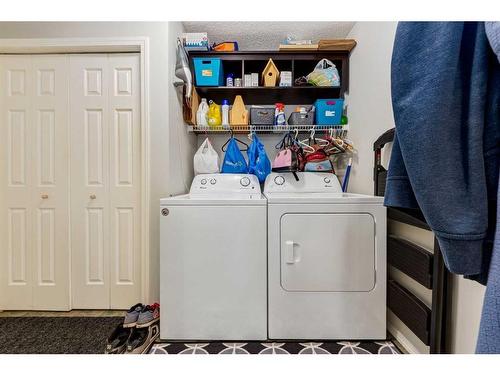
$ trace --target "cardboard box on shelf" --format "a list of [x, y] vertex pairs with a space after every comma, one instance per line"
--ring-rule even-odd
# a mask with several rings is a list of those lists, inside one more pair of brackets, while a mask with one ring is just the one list
[[258, 87], [259, 85], [259, 74], [257, 73], [251, 73], [251, 86], [254, 87]]
[[186, 50], [191, 51], [189, 50], [196, 51], [194, 50], [209, 51], [209, 44], [208, 37], [207, 33], [183, 33], [182, 36], [183, 43]]
[[292, 72], [290, 71], [283, 71], [281, 72], [280, 73], [280, 77], [279, 86], [282, 87], [291, 87], [292, 85]]
[[246, 87], [251, 87], [252, 85], [252, 78], [251, 74], [245, 74], [244, 77], [244, 81], [243, 86]]

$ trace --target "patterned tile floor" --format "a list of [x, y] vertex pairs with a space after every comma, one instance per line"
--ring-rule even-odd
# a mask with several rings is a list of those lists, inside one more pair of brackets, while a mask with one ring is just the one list
[[181, 343], [177, 342], [165, 343], [158, 343], [153, 345], [149, 354], [402, 354], [391, 341], [363, 341], [359, 342], [341, 341], [337, 342], [331, 341], [327, 342], [254, 342], [232, 343], [217, 342], [201, 343]]

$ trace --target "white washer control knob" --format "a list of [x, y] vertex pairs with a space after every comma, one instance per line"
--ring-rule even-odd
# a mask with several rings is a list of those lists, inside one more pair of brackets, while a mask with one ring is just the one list
[[283, 185], [285, 181], [284, 177], [282, 176], [277, 176], [274, 178], [274, 182], [277, 184], [275, 185]]
[[216, 180], [217, 179], [213, 178], [210, 180], [210, 184], [215, 185], [216, 184]]
[[330, 178], [326, 177], [325, 176], [324, 181], [327, 185], [328, 184], [331, 182]]
[[206, 179], [202, 179], [201, 182], [202, 185], [206, 185], [207, 184], [207, 180]]
[[245, 187], [249, 186], [251, 181], [250, 180], [248, 177], [243, 177], [242, 179], [241, 177], [240, 184], [244, 187]]

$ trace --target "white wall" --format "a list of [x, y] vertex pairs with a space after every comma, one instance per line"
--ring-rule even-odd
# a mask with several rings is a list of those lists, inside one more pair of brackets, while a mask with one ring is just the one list
[[[170, 125], [179, 123], [179, 115], [181, 111], [174, 94], [172, 83], [173, 64], [175, 64], [175, 35], [183, 30], [180, 22], [173, 22], [169, 24], [165, 22], [2, 22], [0, 26], [0, 38], [53, 38], [118, 37], [145, 36], [149, 38], [150, 53], [149, 57], [150, 79], [149, 85], [150, 113], [150, 225], [150, 294], [146, 302], [158, 300], [159, 294], [159, 221], [158, 207], [160, 198], [183, 191], [183, 186], [180, 176], [189, 176], [189, 168], [182, 174], [179, 168], [177, 160], [169, 157], [176, 154], [172, 150], [180, 146], [175, 133], [170, 135]], [[185, 160], [192, 151], [187, 143], [187, 137], [180, 137], [185, 138], [182, 142], [180, 153]]]
[[[351, 175], [350, 188], [353, 192], [372, 194], [373, 190], [373, 156], [372, 145], [376, 138], [386, 130], [394, 126], [391, 101], [390, 78], [390, 64], [394, 38], [397, 22], [357, 22], [347, 37], [356, 39], [358, 44], [351, 54], [350, 67], [350, 93], [347, 100], [349, 105], [348, 114], [350, 125], [350, 138], [355, 142], [358, 152]], [[456, 275], [450, 279], [452, 300], [448, 332], [449, 351], [453, 353], [474, 353], [485, 287]], [[388, 316], [389, 329], [410, 351], [423, 353], [429, 350], [391, 312]], [[408, 239], [429, 250], [433, 249], [433, 237], [431, 233], [403, 224], [390, 222], [389, 232], [401, 235]], [[429, 305], [431, 304], [431, 296], [430, 292], [400, 272], [391, 268], [390, 275]], [[387, 146], [383, 157], [386, 166], [390, 154]]]
[[183, 121], [182, 106], [182, 88], [175, 88], [173, 85], [174, 80], [179, 81], [175, 76], [176, 48], [176, 43], [177, 37], [184, 32], [184, 28], [181, 22], [168, 22], [168, 58], [169, 80], [168, 104], [169, 116], [169, 133], [170, 139], [168, 152], [170, 156], [170, 167], [168, 175], [168, 192], [170, 195], [181, 194], [188, 191], [193, 177], [193, 156], [196, 149], [196, 135], [187, 132], [187, 127]]
[[390, 93], [390, 65], [395, 31], [397, 23], [393, 22], [357, 22], [347, 37], [357, 40], [357, 45], [351, 54], [350, 67], [349, 94], [346, 99], [348, 107], [347, 111], [350, 127], [349, 137], [354, 143], [357, 149], [357, 154], [354, 159], [349, 184], [351, 192], [373, 194], [373, 142], [386, 130], [394, 127], [394, 123]]

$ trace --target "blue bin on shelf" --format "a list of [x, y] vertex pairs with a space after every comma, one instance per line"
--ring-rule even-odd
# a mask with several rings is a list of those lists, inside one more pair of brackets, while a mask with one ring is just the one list
[[318, 99], [315, 103], [315, 125], [340, 125], [343, 111], [344, 101], [343, 99]]
[[199, 86], [224, 86], [224, 75], [223, 70], [222, 63], [220, 58], [194, 58], [193, 60], [195, 73], [196, 85]]

